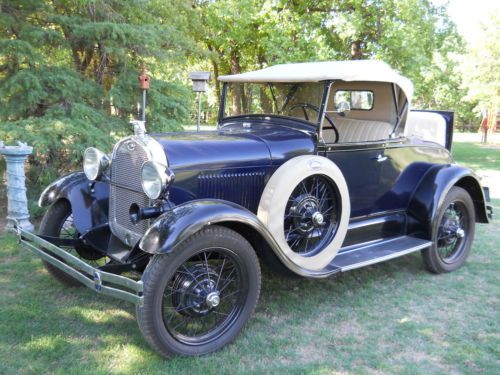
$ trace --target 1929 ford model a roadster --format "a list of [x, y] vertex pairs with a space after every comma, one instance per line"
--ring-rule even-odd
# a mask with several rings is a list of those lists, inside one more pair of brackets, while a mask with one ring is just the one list
[[83, 172], [75, 172], [51, 184], [40, 197], [39, 205], [49, 207], [36, 236], [18, 228], [23, 244], [42, 258], [51, 275], [68, 285], [83, 283], [99, 292], [136, 303], [138, 325], [148, 343], [162, 355], [197, 355], [216, 350], [232, 341], [249, 318], [257, 302], [261, 283], [258, 257], [275, 270], [317, 279], [421, 250], [426, 268], [435, 273], [454, 271], [464, 263], [473, 241], [475, 222], [487, 223], [492, 214], [487, 192], [472, 171], [454, 163], [449, 153], [452, 139], [453, 113], [409, 112], [412, 84], [385, 64], [374, 60], [280, 65], [244, 74], [220, 77], [223, 84], [217, 131], [160, 134], [148, 135], [141, 123], [136, 123], [135, 134], [117, 142], [110, 157], [93, 147], [85, 151]]

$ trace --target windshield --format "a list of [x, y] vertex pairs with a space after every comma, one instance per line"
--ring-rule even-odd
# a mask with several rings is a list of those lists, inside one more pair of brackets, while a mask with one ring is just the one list
[[308, 121], [315, 124], [318, 122], [319, 109], [322, 101], [324, 84], [320, 83], [227, 83], [227, 89], [224, 113], [224, 117], [254, 114], [279, 115], [286, 116]]

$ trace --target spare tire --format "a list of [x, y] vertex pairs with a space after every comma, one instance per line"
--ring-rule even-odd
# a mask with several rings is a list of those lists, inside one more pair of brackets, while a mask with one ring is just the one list
[[280, 248], [278, 256], [288, 268], [297, 273], [306, 275], [324, 269], [334, 259], [344, 240], [347, 231], [350, 214], [350, 200], [346, 182], [340, 169], [330, 160], [324, 157], [315, 155], [304, 155], [291, 159], [278, 168], [276, 172], [272, 175], [263, 192], [258, 209], [258, 216], [274, 237]]

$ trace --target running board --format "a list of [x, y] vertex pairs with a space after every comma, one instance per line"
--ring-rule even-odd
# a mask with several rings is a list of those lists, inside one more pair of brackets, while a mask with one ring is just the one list
[[342, 272], [362, 267], [381, 262], [420, 250], [431, 246], [433, 242], [409, 236], [396, 237], [396, 238], [379, 242], [345, 251], [338, 254], [328, 267], [337, 268]]

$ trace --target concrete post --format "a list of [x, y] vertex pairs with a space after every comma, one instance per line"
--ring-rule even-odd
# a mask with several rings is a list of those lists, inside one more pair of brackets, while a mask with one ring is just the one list
[[27, 158], [32, 152], [33, 148], [23, 143], [18, 142], [18, 146], [5, 146], [0, 141], [0, 154], [5, 156], [7, 167], [7, 191], [8, 201], [7, 228], [12, 228], [13, 224], [12, 220], [16, 220], [22, 229], [33, 232], [35, 228], [29, 219], [29, 213], [28, 209], [25, 182], [25, 176], [24, 163]]

